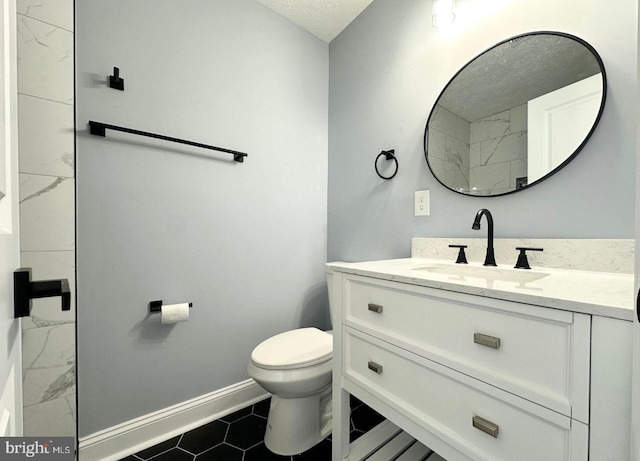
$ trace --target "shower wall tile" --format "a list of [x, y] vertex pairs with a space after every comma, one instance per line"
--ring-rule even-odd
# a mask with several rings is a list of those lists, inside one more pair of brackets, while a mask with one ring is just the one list
[[51, 25], [19, 14], [17, 20], [18, 42], [18, 92], [20, 93], [69, 104], [73, 104], [74, 92], [73, 37], [72, 32]]
[[509, 187], [511, 177], [509, 161], [504, 163], [494, 164], [471, 169], [470, 180], [470, 187], [480, 195], [486, 195], [485, 193], [508, 189]]
[[460, 140], [468, 144], [470, 143], [470, 123], [464, 119], [456, 115], [456, 128], [455, 137]]
[[63, 177], [74, 177], [74, 106], [25, 95], [18, 95], [19, 118], [20, 160], [19, 164], [20, 172]]
[[23, 375], [25, 436], [75, 436], [75, 250], [74, 157], [74, 117], [73, 0], [17, 0], [18, 56], [18, 89], [21, 237], [21, 266], [32, 268], [34, 280], [67, 278], [72, 292], [71, 311], [62, 312], [60, 297], [33, 300], [32, 315], [23, 319]]
[[436, 177], [451, 188], [467, 190], [469, 186], [469, 146], [470, 124], [466, 121], [441, 106], [436, 106], [429, 125], [428, 140], [429, 164]]
[[453, 138], [463, 141], [468, 144], [470, 137], [470, 126], [469, 122], [441, 106], [437, 105], [430, 119], [429, 128], [434, 128]]
[[75, 327], [73, 323], [48, 327], [23, 330], [23, 395], [25, 407], [54, 400], [75, 393]]
[[470, 160], [469, 158], [470, 152], [469, 148], [469, 144], [452, 137], [448, 137], [446, 140], [445, 155], [445, 159], [450, 162], [461, 166], [461, 168], [468, 169]]
[[498, 194], [512, 191], [516, 186], [516, 178], [527, 177], [527, 103], [508, 110], [479, 120], [471, 123], [470, 166], [470, 186], [475, 189], [477, 195]]
[[73, 0], [17, 0], [17, 11], [18, 13], [43, 22], [60, 27], [69, 31], [73, 31]]
[[528, 131], [527, 103], [521, 105], [514, 108], [510, 109], [510, 133], [515, 133], [519, 132]]
[[497, 114], [489, 116], [471, 123], [470, 134], [471, 132], [470, 141], [471, 144], [503, 136], [509, 134], [510, 122], [510, 115], [508, 110]]
[[464, 169], [460, 166], [439, 158], [430, 158], [430, 166], [436, 177], [450, 188], [466, 190], [469, 188], [468, 169]]
[[527, 159], [521, 159], [514, 161], [510, 162], [511, 177], [510, 184], [511, 187], [514, 188], [516, 187], [516, 183], [518, 178], [527, 176]]
[[446, 109], [440, 106], [436, 106], [433, 113], [431, 117], [429, 126], [435, 128], [449, 136], [456, 136], [456, 117], [453, 113]]
[[446, 159], [446, 141], [447, 137], [443, 132], [435, 128], [430, 128], [428, 134], [428, 150], [429, 160], [435, 158], [442, 159]]
[[75, 244], [74, 180], [69, 178], [24, 174], [20, 174], [20, 214], [21, 236], [21, 251], [30, 251], [74, 250]]
[[62, 436], [74, 436], [76, 427], [76, 411], [75, 394], [44, 403], [27, 407], [24, 410], [24, 436], [47, 436], [51, 437]]
[[522, 159], [526, 158], [527, 154], [527, 133], [520, 132], [470, 145], [470, 160], [472, 168], [476, 167]]
[[75, 251], [47, 251], [45, 252], [21, 252], [21, 266], [26, 267], [32, 267], [32, 280], [45, 280], [67, 278], [71, 292], [71, 311], [61, 311], [61, 297], [36, 299], [32, 300], [33, 305], [31, 316], [23, 318], [23, 330], [53, 326], [58, 324], [75, 322]]

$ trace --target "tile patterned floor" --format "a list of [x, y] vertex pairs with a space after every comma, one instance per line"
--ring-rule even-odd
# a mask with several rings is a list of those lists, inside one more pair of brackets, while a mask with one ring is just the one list
[[[331, 457], [331, 442], [330, 437], [306, 452], [293, 456], [281, 456], [271, 453], [263, 443], [270, 399], [263, 401], [154, 446], [123, 459], [122, 461], [279, 461], [329, 461]], [[356, 399], [352, 397], [351, 434], [351, 441], [356, 439], [382, 421], [383, 417]]]

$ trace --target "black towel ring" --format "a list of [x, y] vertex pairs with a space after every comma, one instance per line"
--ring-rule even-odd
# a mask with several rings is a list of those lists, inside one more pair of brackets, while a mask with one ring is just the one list
[[[374, 164], [375, 169], [378, 176], [385, 180], [389, 180], [393, 178], [397, 174], [398, 170], [398, 162], [395, 156], [395, 151], [396, 150], [392, 149], [387, 151], [382, 151], [376, 158]], [[395, 169], [394, 173], [390, 176], [386, 177], [379, 173], [378, 166], [377, 167], [378, 159], [384, 155], [387, 160], [393, 160], [395, 163]]]

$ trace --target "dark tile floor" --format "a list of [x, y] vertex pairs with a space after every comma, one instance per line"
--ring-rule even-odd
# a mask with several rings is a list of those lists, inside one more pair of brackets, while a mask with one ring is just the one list
[[[293, 456], [281, 456], [271, 453], [264, 444], [263, 440], [269, 407], [270, 398], [236, 412], [123, 459], [122, 461], [240, 461], [331, 461], [331, 438], [329, 437], [311, 449], [301, 454]], [[384, 418], [355, 398], [352, 398], [351, 431], [351, 442], [381, 422]]]

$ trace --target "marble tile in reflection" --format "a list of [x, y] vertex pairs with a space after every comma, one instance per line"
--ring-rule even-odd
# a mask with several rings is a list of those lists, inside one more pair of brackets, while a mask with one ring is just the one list
[[469, 151], [470, 153], [469, 144], [454, 138], [449, 137], [446, 139], [445, 158], [447, 161], [456, 165], [463, 169], [468, 169], [470, 164]]
[[440, 106], [437, 106], [432, 118], [431, 121], [439, 131], [443, 132], [446, 136], [456, 137], [456, 118], [458, 117], [448, 110]]
[[475, 143], [501, 137], [509, 133], [510, 128], [509, 111], [507, 110], [498, 114], [492, 115], [471, 123], [470, 130], [470, 143]]
[[428, 156], [430, 161], [435, 158], [442, 159], [446, 159], [445, 149], [446, 151], [446, 135], [438, 129], [433, 128], [429, 130], [428, 136]]
[[473, 168], [470, 171], [470, 185], [472, 189], [476, 188], [478, 194], [485, 194], [488, 192], [499, 189], [508, 189], [510, 186], [510, 166], [508, 162], [495, 164]]
[[469, 155], [472, 161], [471, 167], [485, 166], [520, 159], [526, 159], [527, 153], [527, 133], [518, 133], [488, 140], [473, 145], [473, 154]]
[[510, 109], [510, 134], [527, 131], [527, 104], [523, 104], [514, 108]]
[[526, 159], [521, 159], [510, 162], [511, 176], [510, 183], [511, 187], [515, 188], [517, 179], [521, 177], [527, 177], [527, 163]]

